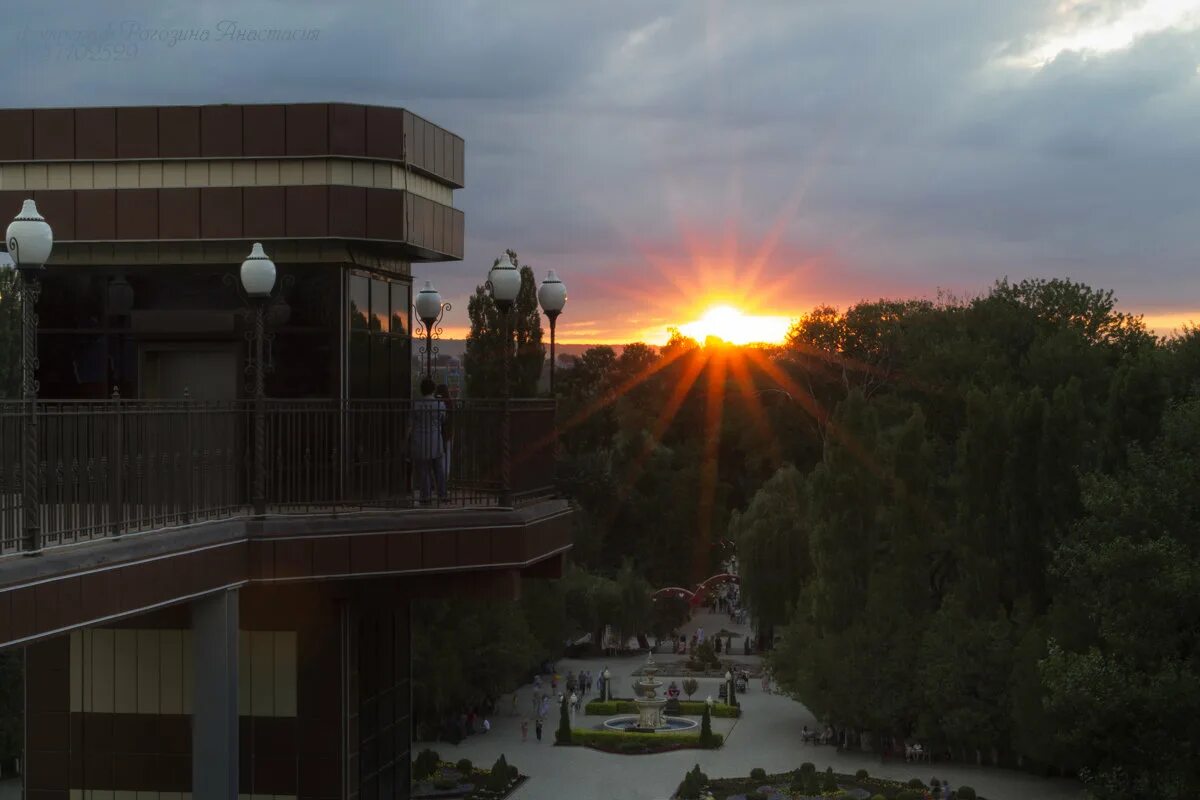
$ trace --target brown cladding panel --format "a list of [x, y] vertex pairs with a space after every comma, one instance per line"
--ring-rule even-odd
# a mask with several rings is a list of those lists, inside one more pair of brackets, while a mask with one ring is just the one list
[[460, 531], [456, 532], [458, 557], [460, 565], [482, 565], [491, 563], [493, 559], [492, 546], [493, 531], [486, 529]]
[[339, 237], [366, 237], [366, 189], [361, 187], [337, 186], [329, 186], [329, 218], [328, 231], [330, 236]]
[[116, 113], [117, 158], [158, 158], [158, 109], [154, 107], [135, 107], [133, 108], [117, 108]]
[[30, 194], [25, 190], [0, 190], [0, 220], [11, 220], [21, 209], [24, 201]]
[[163, 239], [198, 239], [200, 234], [200, 216], [199, 189], [193, 188], [160, 189], [159, 237]]
[[426, 532], [422, 534], [423, 565], [425, 569], [448, 568], [456, 566], [456, 542], [454, 532]]
[[343, 575], [348, 574], [349, 562], [349, 544], [346, 538], [334, 538], [315, 541], [313, 547], [313, 574], [318, 575]]
[[115, 190], [81, 190], [76, 193], [75, 224], [76, 239], [85, 241], [98, 240], [110, 240], [115, 238]]
[[436, 160], [437, 151], [436, 145], [439, 129], [433, 124], [426, 122], [424, 125], [424, 145], [423, 158], [420, 165], [427, 170], [436, 174], [438, 172]]
[[218, 106], [205, 106], [200, 109], [200, 154], [205, 157], [238, 157], [242, 155], [242, 107], [234, 105], [222, 105]]
[[112, 108], [81, 108], [75, 110], [75, 159], [114, 159], [116, 155], [116, 110]]
[[27, 160], [33, 158], [33, 110], [9, 109], [0, 109], [0, 161]]
[[73, 109], [38, 109], [33, 111], [33, 159], [44, 159], [67, 160], [74, 158], [75, 124]]
[[285, 203], [285, 187], [245, 187], [243, 191], [243, 235], [248, 238], [279, 238], [285, 235], [284, 215]]
[[0, 643], [9, 641], [12, 637], [11, 635], [12, 627], [12, 612], [11, 591], [0, 592]]
[[452, 182], [459, 186], [465, 185], [465, 144], [463, 139], [457, 136], [452, 136], [453, 148], [453, 169], [451, 177]]
[[200, 111], [198, 107], [179, 106], [159, 108], [159, 155], [164, 158], [194, 158], [200, 155]]
[[242, 238], [242, 187], [213, 187], [200, 189], [200, 230], [202, 238]]
[[330, 137], [329, 148], [331, 154], [357, 156], [366, 155], [366, 108], [360, 105], [335, 103], [329, 105], [329, 133]]
[[247, 157], [272, 157], [286, 155], [285, 118], [284, 105], [250, 105], [242, 107], [243, 127], [243, 155]]
[[[39, 211], [52, 227], [54, 238], [59, 241], [68, 241], [75, 238], [75, 193], [71, 191], [57, 190], [37, 190], [32, 193]], [[0, 208], [0, 213], [5, 209]]]
[[440, 129], [434, 128], [434, 155], [431, 166], [431, 171], [438, 175], [443, 176], [447, 175], [446, 164], [446, 156], [448, 148], [447, 144], [447, 136], [446, 132]]
[[[408, 119], [413, 118], [400, 109], [375, 107], [367, 107], [366, 112], [366, 156], [399, 160], [404, 157], [402, 136]], [[411, 161], [411, 151], [407, 156]]]
[[125, 189], [116, 193], [116, 239], [127, 239], [152, 240], [159, 238], [159, 191], [155, 189]]
[[286, 186], [286, 222], [285, 227], [286, 235], [290, 237], [325, 237], [328, 231], [328, 187], [320, 186]]
[[[396, 190], [368, 188], [366, 192], [366, 237], [372, 239], [399, 240], [403, 234], [402, 221], [403, 205], [405, 194]], [[420, 199], [408, 194], [408, 200]]]
[[392, 570], [415, 570], [422, 568], [421, 553], [421, 533], [393, 533], [388, 536], [387, 557], [387, 569]]
[[408, 139], [408, 161], [415, 165], [423, 167], [426, 161], [426, 153], [425, 148], [427, 124], [425, 120], [414, 116], [412, 136]]
[[328, 126], [328, 104], [299, 104], [286, 106], [286, 154], [290, 156], [320, 155], [329, 153]]
[[456, 209], [452, 209], [453, 232], [450, 252], [448, 254], [461, 259], [464, 255], [465, 223], [463, 211]]
[[351, 552], [350, 571], [355, 574], [377, 572], [386, 568], [387, 558], [387, 538], [385, 534], [357, 536], [351, 539]]

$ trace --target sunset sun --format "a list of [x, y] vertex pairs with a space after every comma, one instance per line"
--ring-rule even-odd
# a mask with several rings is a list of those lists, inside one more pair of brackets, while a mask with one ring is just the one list
[[716, 305], [709, 307], [697, 320], [680, 326], [680, 333], [702, 343], [709, 337], [716, 337], [730, 344], [741, 345], [753, 343], [779, 343], [783, 341], [792, 322], [791, 318], [782, 316], [752, 315], [730, 305]]

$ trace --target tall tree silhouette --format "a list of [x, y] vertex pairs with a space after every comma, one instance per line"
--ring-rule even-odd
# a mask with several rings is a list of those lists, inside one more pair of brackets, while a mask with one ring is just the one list
[[[464, 363], [468, 395], [479, 398], [503, 396], [504, 322], [487, 288], [479, 285], [467, 304], [471, 325], [467, 340]], [[521, 287], [509, 319], [513, 336], [509, 341], [513, 358], [510, 368], [510, 389], [513, 397], [530, 397], [536, 395], [545, 357], [540, 314], [536, 297], [536, 286], [532, 269], [520, 263], [516, 252], [510, 249], [507, 253], [520, 270]]]

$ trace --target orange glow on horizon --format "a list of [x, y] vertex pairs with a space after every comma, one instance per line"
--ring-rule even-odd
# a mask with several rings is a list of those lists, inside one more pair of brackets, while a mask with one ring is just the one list
[[783, 342], [794, 319], [790, 317], [770, 315], [750, 315], [730, 305], [721, 304], [710, 306], [697, 320], [678, 326], [682, 334], [703, 344], [710, 337], [716, 337], [729, 344], [740, 345], [759, 343], [777, 344]]

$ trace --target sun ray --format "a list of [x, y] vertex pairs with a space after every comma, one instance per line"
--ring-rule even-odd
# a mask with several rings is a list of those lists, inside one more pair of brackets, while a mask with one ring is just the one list
[[721, 432], [724, 408], [726, 369], [729, 356], [726, 350], [720, 349], [709, 360], [705, 404], [704, 448], [701, 463], [697, 510], [697, 540], [693, 549], [693, 576], [697, 581], [703, 577], [708, 561], [708, 555], [712, 533], [711, 529], [719, 464]]
[[747, 364], [747, 357], [740, 351], [736, 351], [730, 361], [730, 369], [739, 392], [745, 401], [745, 407], [750, 416], [752, 425], [770, 450], [771, 463], [777, 465], [783, 461], [782, 448], [778, 438], [771, 430], [770, 425], [751, 376]]

